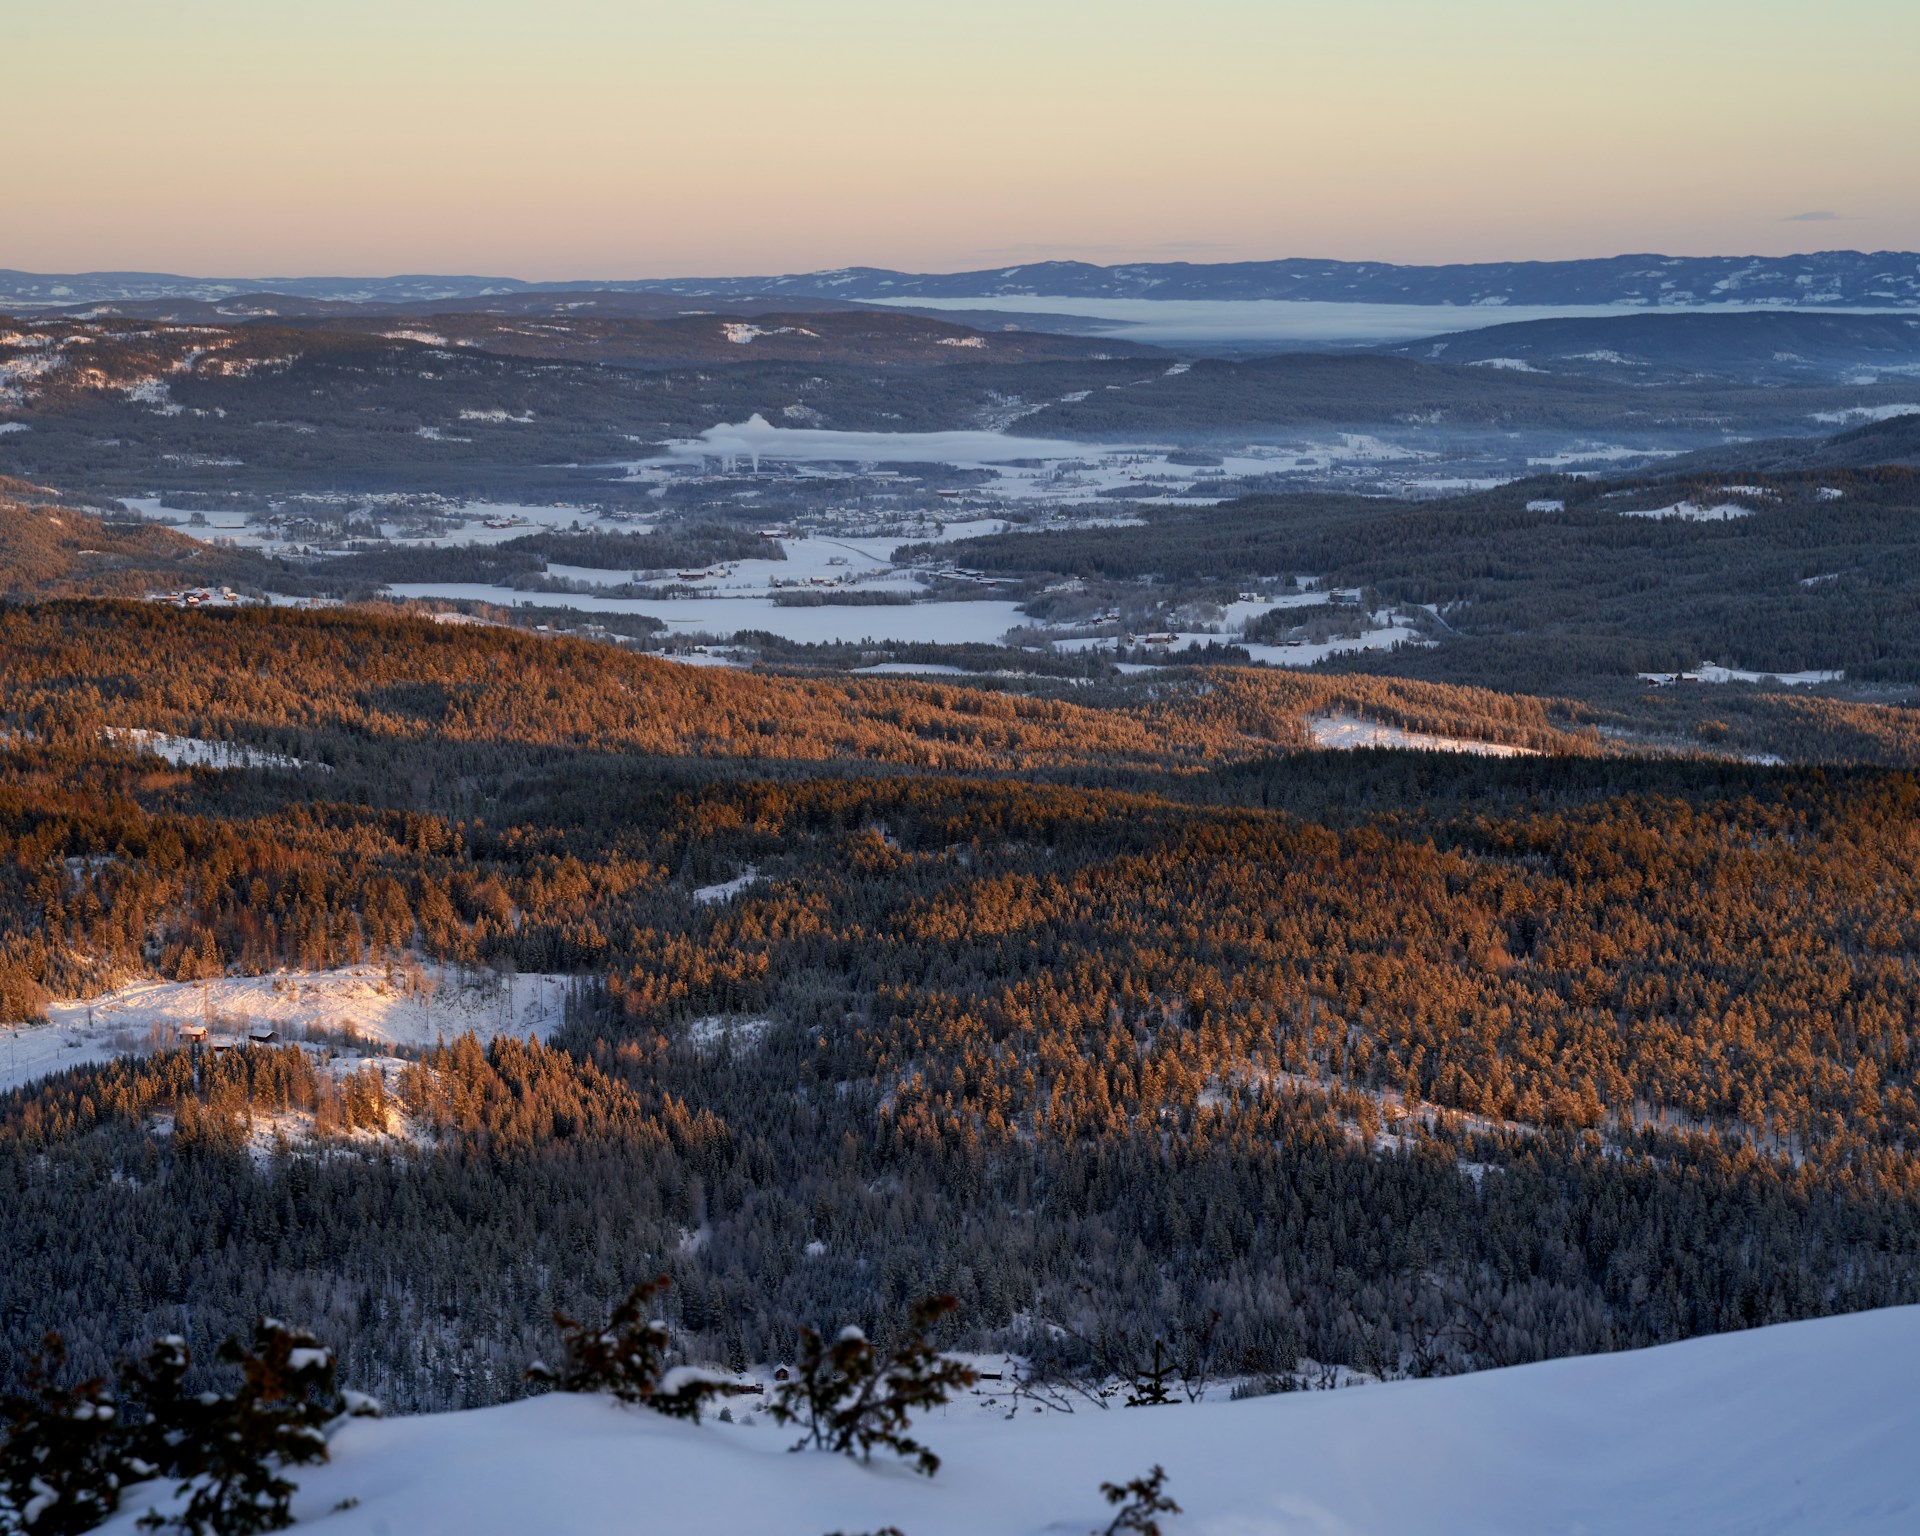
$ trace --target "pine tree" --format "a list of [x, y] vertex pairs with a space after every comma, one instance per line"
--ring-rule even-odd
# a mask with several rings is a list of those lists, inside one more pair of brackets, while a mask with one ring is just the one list
[[801, 1329], [797, 1366], [791, 1379], [778, 1387], [769, 1411], [778, 1423], [798, 1423], [804, 1431], [794, 1450], [812, 1447], [868, 1460], [877, 1445], [914, 1460], [916, 1470], [931, 1477], [941, 1463], [933, 1452], [907, 1435], [912, 1413], [944, 1404], [953, 1393], [972, 1385], [977, 1376], [971, 1368], [941, 1356], [929, 1336], [931, 1328], [958, 1308], [954, 1297], [942, 1295], [924, 1299], [913, 1306], [905, 1333], [886, 1355], [880, 1354], [857, 1327], [845, 1327], [829, 1346], [813, 1328]]
[[243, 1380], [235, 1393], [188, 1395], [179, 1389], [189, 1359], [180, 1340], [163, 1340], [150, 1354], [142, 1377], [150, 1417], [142, 1444], [170, 1459], [159, 1464], [183, 1479], [179, 1492], [186, 1505], [170, 1518], [151, 1513], [141, 1521], [151, 1529], [171, 1525], [186, 1536], [251, 1536], [291, 1525], [290, 1500], [296, 1488], [281, 1469], [327, 1460], [325, 1425], [346, 1411], [365, 1411], [366, 1399], [351, 1403], [336, 1389], [333, 1354], [309, 1334], [270, 1317], [257, 1321], [250, 1346], [230, 1337], [219, 1349], [220, 1360], [240, 1366]]
[[726, 1390], [730, 1382], [723, 1374], [697, 1366], [666, 1366], [672, 1336], [664, 1320], [649, 1316], [652, 1300], [668, 1291], [671, 1281], [663, 1275], [636, 1285], [602, 1328], [586, 1325], [557, 1310], [553, 1317], [561, 1332], [567, 1361], [557, 1373], [537, 1361], [525, 1374], [531, 1382], [550, 1382], [563, 1391], [581, 1393], [608, 1392], [623, 1402], [640, 1403], [670, 1416], [699, 1421], [707, 1399]]
[[58, 1381], [68, 1355], [62, 1335], [50, 1331], [28, 1366], [21, 1388], [0, 1399], [7, 1426], [5, 1444], [0, 1446], [0, 1487], [6, 1504], [0, 1511], [0, 1528], [40, 1536], [66, 1536], [94, 1528], [118, 1507], [121, 1486], [128, 1472], [120, 1441], [118, 1408], [103, 1377], [93, 1377], [64, 1387]]

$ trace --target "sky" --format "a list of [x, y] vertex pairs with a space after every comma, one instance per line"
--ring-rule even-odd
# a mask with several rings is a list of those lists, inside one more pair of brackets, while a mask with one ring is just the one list
[[940, 271], [1047, 259], [1215, 261], [1300, 256], [1418, 262], [1920, 248], [1920, 3], [1904, 0], [1114, 0], [0, 0], [9, 148], [0, 158], [0, 267], [49, 272], [140, 269], [220, 276], [476, 273], [546, 279], [778, 273], [857, 264]]

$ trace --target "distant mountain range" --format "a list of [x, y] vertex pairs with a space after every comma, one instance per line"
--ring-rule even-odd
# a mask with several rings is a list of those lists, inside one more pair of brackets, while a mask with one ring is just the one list
[[1588, 305], [1687, 306], [1733, 304], [1874, 308], [1920, 307], [1920, 253], [1832, 251], [1780, 257], [1677, 257], [1634, 255], [1584, 260], [1423, 266], [1302, 259], [1224, 263], [1138, 263], [1110, 266], [1052, 261], [949, 274], [919, 274], [863, 267], [781, 276], [533, 283], [498, 277], [419, 275], [372, 278], [207, 279], [136, 271], [52, 275], [0, 270], [0, 308], [50, 307], [185, 298], [220, 303], [269, 292], [294, 298], [355, 303], [417, 303], [568, 291], [676, 295], [732, 303], [808, 298], [858, 302], [1014, 298], [1204, 300], [1277, 300], [1453, 306]]

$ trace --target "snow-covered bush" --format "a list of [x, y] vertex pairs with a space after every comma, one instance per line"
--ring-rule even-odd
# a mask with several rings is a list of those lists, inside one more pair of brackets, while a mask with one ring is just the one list
[[218, 1358], [241, 1368], [242, 1382], [232, 1394], [186, 1392], [183, 1384], [191, 1360], [183, 1339], [158, 1340], [144, 1360], [125, 1375], [128, 1394], [144, 1412], [130, 1434], [132, 1446], [148, 1474], [180, 1479], [178, 1511], [167, 1517], [151, 1511], [140, 1523], [151, 1528], [170, 1526], [190, 1536], [249, 1536], [291, 1525], [289, 1502], [297, 1486], [283, 1475], [284, 1468], [327, 1460], [325, 1425], [344, 1414], [374, 1411], [371, 1400], [337, 1390], [333, 1354], [308, 1333], [268, 1317], [257, 1322], [250, 1346], [230, 1338], [221, 1347]]
[[0, 1530], [43, 1536], [63, 1536], [92, 1529], [117, 1508], [121, 1485], [127, 1474], [118, 1409], [102, 1377], [62, 1386], [58, 1380], [67, 1356], [62, 1336], [49, 1332], [39, 1353], [32, 1357], [20, 1389], [0, 1399], [8, 1433], [0, 1451]]
[[1157, 1463], [1147, 1476], [1135, 1478], [1124, 1484], [1102, 1483], [1101, 1493], [1117, 1512], [1107, 1528], [1095, 1536], [1122, 1536], [1125, 1532], [1138, 1536], [1161, 1536], [1158, 1515], [1182, 1513], [1180, 1506], [1164, 1493], [1165, 1472]]
[[192, 1358], [183, 1338], [155, 1340], [144, 1357], [119, 1367], [121, 1407], [100, 1377], [63, 1387], [56, 1381], [67, 1354], [60, 1335], [50, 1333], [19, 1389], [0, 1402], [8, 1427], [0, 1452], [0, 1531], [61, 1536], [93, 1529], [118, 1507], [123, 1485], [158, 1478], [179, 1480], [174, 1514], [151, 1511], [139, 1522], [150, 1529], [169, 1526], [193, 1536], [248, 1536], [290, 1525], [289, 1501], [296, 1486], [281, 1473], [288, 1467], [327, 1459], [325, 1427], [340, 1415], [379, 1411], [371, 1399], [336, 1389], [332, 1354], [310, 1335], [273, 1319], [261, 1319], [248, 1346], [233, 1338], [221, 1346], [220, 1359], [241, 1368], [241, 1384], [231, 1393], [185, 1389]]
[[931, 1477], [941, 1463], [934, 1453], [907, 1435], [912, 1413], [945, 1403], [953, 1392], [969, 1387], [977, 1377], [970, 1367], [940, 1355], [930, 1337], [931, 1328], [958, 1307], [953, 1296], [935, 1296], [914, 1304], [905, 1332], [883, 1356], [857, 1327], [844, 1328], [829, 1345], [812, 1329], [802, 1329], [797, 1363], [789, 1380], [776, 1387], [769, 1411], [778, 1423], [798, 1423], [804, 1432], [793, 1449], [816, 1448], [867, 1459], [877, 1445], [914, 1460], [916, 1470]]
[[643, 1404], [662, 1413], [698, 1422], [708, 1398], [727, 1390], [732, 1383], [725, 1374], [693, 1365], [666, 1366], [672, 1336], [665, 1321], [651, 1315], [653, 1302], [669, 1288], [671, 1282], [665, 1274], [635, 1286], [604, 1326], [587, 1325], [556, 1311], [566, 1359], [558, 1372], [537, 1362], [525, 1373], [531, 1382], [547, 1382], [566, 1392], [609, 1393], [624, 1402]]

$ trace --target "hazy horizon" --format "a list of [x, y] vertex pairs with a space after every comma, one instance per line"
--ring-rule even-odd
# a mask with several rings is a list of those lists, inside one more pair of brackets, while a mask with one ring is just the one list
[[1441, 8], [1400, 0], [1358, 0], [1341, 8], [1201, 0], [1176, 12], [1144, 0], [1055, 0], [1043, 7], [982, 0], [958, 14], [847, 0], [794, 9], [763, 0], [615, 5], [609, 0], [558, 0], [536, 12], [512, 0], [422, 0], [401, 10], [360, 0], [301, 7], [230, 0], [28, 2], [9, 19], [10, 100], [36, 143], [0, 169], [9, 221], [0, 266], [39, 272], [316, 273], [512, 272], [531, 280], [803, 272], [854, 264], [943, 272], [1051, 259], [1229, 261], [1288, 253], [1417, 264], [1651, 252], [1677, 256], [1920, 247], [1909, 146], [1920, 141], [1920, 105], [1903, 76], [1920, 49], [1920, 9], [1888, 0], [1839, 0], [1811, 27], [1804, 8], [1773, 0], [1621, 1], [1595, 12], [1482, 0]]
[[[1069, 262], [1104, 268], [1139, 265], [1183, 263], [1198, 267], [1288, 262], [1358, 262], [1401, 267], [1550, 264], [1559, 262], [1673, 258], [1794, 260], [1832, 254], [1876, 255], [1883, 251], [1849, 246], [1812, 246], [1775, 252], [1736, 250], [1690, 252], [1670, 251], [1599, 251], [1560, 257], [1493, 256], [1458, 262], [1398, 262], [1377, 258], [1288, 253], [1226, 258], [1152, 257], [1126, 261], [1065, 255], [951, 268], [893, 269], [860, 260], [829, 267], [752, 270], [738, 269], [645, 273], [632, 271], [568, 273], [536, 276], [523, 271], [486, 270], [471, 261], [430, 269], [326, 269], [241, 272], [227, 269], [181, 270], [148, 266], [36, 269], [0, 265], [0, 270], [27, 276], [94, 276], [167, 277], [195, 280], [270, 283], [274, 281], [392, 281], [430, 278], [582, 286], [600, 283], [712, 281], [809, 276], [838, 270], [900, 270], [916, 276], [998, 271]], [[919, 307], [969, 307], [985, 301], [978, 297], [939, 298], [909, 297], [897, 300], [865, 299], [860, 302], [908, 304]], [[1323, 300], [1264, 300], [1251, 302], [1307, 304], [1337, 302]], [[1076, 299], [1081, 306], [1115, 301]], [[1900, 249], [1897, 254], [1920, 253], [1920, 241], [1913, 250]], [[1067, 299], [1067, 295], [1040, 294], [1034, 297]], [[1728, 309], [1754, 306], [1728, 303]]]

